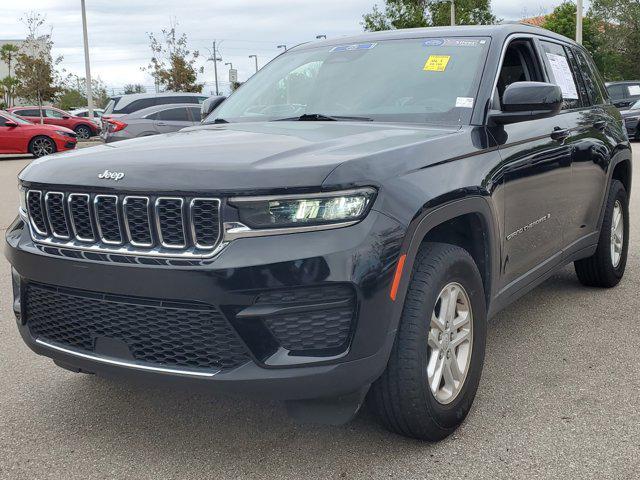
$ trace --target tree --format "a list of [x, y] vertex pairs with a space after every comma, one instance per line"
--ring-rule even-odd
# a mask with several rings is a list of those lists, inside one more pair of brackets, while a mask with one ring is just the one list
[[[544, 21], [541, 26], [546, 29], [565, 36], [569, 38], [575, 38], [576, 28], [576, 17], [577, 9], [576, 4], [571, 1], [565, 1], [555, 8], [552, 13], [546, 16]], [[583, 44], [596, 60], [598, 50], [600, 42], [600, 36], [598, 30], [598, 22], [590, 15], [583, 17]]]
[[11, 106], [13, 102], [13, 96], [16, 86], [16, 80], [12, 76], [12, 64], [16, 58], [19, 52], [19, 48], [15, 45], [7, 43], [0, 47], [0, 59], [7, 64], [8, 70], [8, 76], [1, 81], [6, 105]]
[[60, 90], [60, 78], [54, 67], [62, 61], [62, 57], [53, 58], [51, 51], [53, 44], [51, 37], [51, 33], [42, 35], [39, 33], [45, 22], [45, 17], [37, 13], [30, 12], [21, 20], [27, 28], [28, 33], [25, 41], [17, 58], [15, 69], [15, 75], [18, 80], [16, 95], [35, 103], [40, 107], [46, 102], [53, 101]]
[[177, 35], [176, 25], [173, 21], [170, 28], [161, 30], [161, 39], [157, 38], [153, 33], [149, 33], [150, 46], [153, 56], [148, 66], [141, 69], [150, 73], [158, 85], [166, 90], [180, 92], [201, 92], [204, 84], [196, 82], [198, 73], [203, 73], [204, 68], [195, 66], [200, 55], [197, 50], [188, 50], [186, 34]]
[[[370, 13], [364, 15], [362, 24], [365, 30], [370, 31], [448, 25], [450, 24], [450, 4], [446, 2], [438, 2], [423, 0], [385, 0], [384, 11], [375, 5]], [[491, 12], [490, 0], [455, 0], [456, 12], [456, 24], [465, 25], [497, 23], [498, 19]]]
[[635, 79], [640, 78], [640, 23], [640, 2], [636, 0], [592, 0], [589, 13], [598, 23], [598, 30], [600, 41], [596, 58], [598, 65], [607, 80], [626, 79]]
[[15, 77], [7, 76], [0, 80], [0, 90], [3, 96], [3, 103], [8, 107], [12, 106], [15, 93], [18, 84], [18, 80]]
[[139, 84], [128, 84], [124, 86], [124, 94], [129, 94], [146, 93], [146, 89], [143, 85]]
[[[57, 99], [56, 103], [59, 108], [66, 110], [87, 106], [86, 89], [86, 79], [83, 77], [69, 75], [66, 79], [63, 87]], [[92, 79], [92, 92], [94, 99], [94, 103], [96, 107], [101, 108], [105, 106], [109, 98], [107, 94], [106, 86], [100, 79]]]

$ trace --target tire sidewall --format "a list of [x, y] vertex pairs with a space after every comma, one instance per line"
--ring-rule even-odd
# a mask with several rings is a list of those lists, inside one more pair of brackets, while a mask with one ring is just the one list
[[[455, 429], [468, 413], [474, 400], [483, 367], [486, 337], [486, 305], [482, 283], [479, 273], [471, 259], [458, 258], [451, 263], [439, 269], [430, 290], [425, 296], [422, 306], [421, 317], [425, 319], [423, 324], [424, 334], [424, 340], [421, 344], [422, 371], [424, 399], [427, 408], [436, 422], [444, 429]], [[427, 369], [430, 350], [427, 343], [428, 334], [430, 329], [430, 319], [440, 292], [447, 283], [456, 282], [463, 286], [469, 298], [471, 304], [473, 319], [473, 341], [471, 358], [469, 368], [462, 390], [450, 404], [441, 404], [435, 398], [429, 387]]]
[[[603, 229], [607, 239], [607, 252], [609, 252], [609, 262], [612, 274], [619, 279], [623, 277], [625, 270], [627, 261], [629, 240], [629, 209], [627, 193], [620, 181], [615, 181], [612, 186], [613, 191], [610, 196], [610, 204], [608, 205], [606, 221]], [[611, 230], [614, 208], [616, 200], [620, 202], [623, 214], [623, 245], [621, 258], [617, 267], [614, 267], [610, 252], [611, 242]]]
[[36, 136], [38, 137], [34, 137], [30, 142], [29, 147], [29, 152], [37, 158], [41, 158], [44, 156], [50, 155], [50, 154], [38, 156], [33, 150], [33, 145], [37, 139], [44, 139], [48, 141], [52, 146], [53, 150], [51, 154], [55, 153], [57, 149], [56, 146], [55, 142], [50, 138], [46, 136]]

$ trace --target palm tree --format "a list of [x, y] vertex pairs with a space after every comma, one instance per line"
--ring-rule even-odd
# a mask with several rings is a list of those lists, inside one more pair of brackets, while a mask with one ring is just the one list
[[0, 59], [8, 65], [8, 76], [4, 79], [2, 81], [4, 85], [6, 102], [9, 107], [12, 107], [13, 95], [13, 91], [15, 87], [14, 79], [12, 79], [11, 72], [12, 63], [19, 53], [19, 48], [15, 45], [7, 43], [0, 47]]

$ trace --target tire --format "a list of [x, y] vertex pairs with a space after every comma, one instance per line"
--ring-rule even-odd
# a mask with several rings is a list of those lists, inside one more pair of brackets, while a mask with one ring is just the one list
[[[612, 180], [608, 196], [601, 230], [596, 252], [590, 257], [574, 262], [575, 271], [579, 280], [583, 285], [593, 287], [610, 288], [616, 286], [623, 277], [627, 260], [629, 233], [628, 198], [627, 193], [622, 183], [617, 180]], [[618, 240], [620, 256], [616, 265], [611, 247], [613, 234], [612, 227], [616, 205], [619, 205], [622, 216], [621, 220], [623, 229], [622, 234]]]
[[86, 125], [78, 125], [74, 130], [78, 138], [79, 139], [84, 140], [89, 139], [92, 135], [92, 131], [90, 127]]
[[32, 139], [29, 144], [29, 153], [33, 154], [37, 158], [57, 152], [56, 144], [50, 137], [44, 136], [37, 136]]
[[[405, 436], [428, 441], [438, 441], [450, 435], [463, 421], [471, 408], [479, 383], [484, 360], [486, 336], [486, 304], [481, 276], [471, 256], [462, 248], [452, 245], [440, 243], [424, 243], [417, 254], [394, 345], [385, 372], [372, 386], [368, 398], [370, 407], [389, 430]], [[466, 337], [472, 339], [467, 352], [466, 371], [456, 395], [448, 399], [437, 399], [429, 384], [431, 378], [429, 361], [440, 358], [430, 336], [434, 330], [432, 315], [443, 316], [441, 294], [444, 288], [456, 284], [465, 292], [470, 310], [470, 330]], [[461, 345], [452, 347], [459, 362], [463, 356]], [[455, 312], [463, 319], [459, 311], [462, 304], [456, 303]], [[446, 385], [446, 380], [439, 380], [436, 385]]]

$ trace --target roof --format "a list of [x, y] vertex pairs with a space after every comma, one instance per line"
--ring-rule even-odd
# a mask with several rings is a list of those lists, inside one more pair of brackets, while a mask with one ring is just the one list
[[518, 23], [505, 23], [492, 25], [454, 26], [436, 27], [429, 27], [369, 32], [353, 36], [337, 37], [317, 42], [309, 42], [293, 48], [298, 49], [314, 48], [320, 46], [332, 46], [363, 42], [430, 37], [462, 36], [477, 37], [486, 36], [502, 40], [510, 35], [520, 33], [540, 35], [576, 44], [573, 40], [540, 27]]

